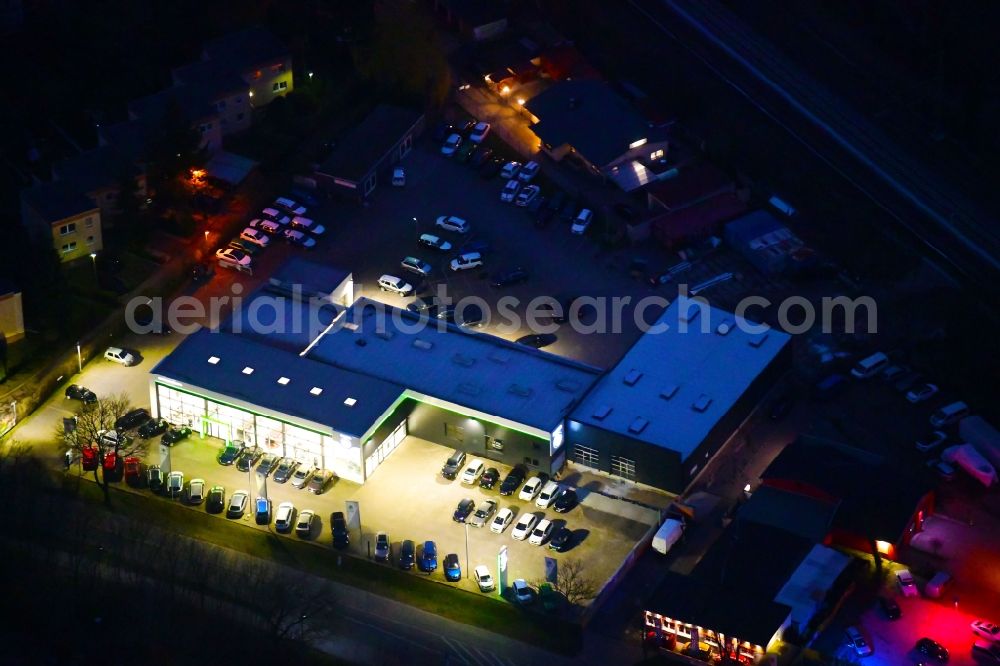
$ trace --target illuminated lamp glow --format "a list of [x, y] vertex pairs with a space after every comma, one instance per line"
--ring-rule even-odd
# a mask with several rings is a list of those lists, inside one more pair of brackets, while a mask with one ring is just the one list
[[509, 93], [511, 88], [507, 85], [502, 86], [500, 93], [505, 95]]
[[647, 143], [647, 138], [643, 138], [633, 142], [629, 144], [629, 148], [632, 149], [638, 148]]
[[891, 553], [892, 548], [892, 544], [878, 539], [875, 543], [877, 549], [880, 554], [887, 555]]

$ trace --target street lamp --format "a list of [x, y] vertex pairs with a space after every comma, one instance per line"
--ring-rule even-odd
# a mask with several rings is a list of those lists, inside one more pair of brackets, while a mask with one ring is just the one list
[[206, 247], [207, 247], [209, 243], [209, 231], [205, 229], [204, 234], [205, 241]]
[[311, 71], [309, 71], [308, 73], [308, 77], [311, 81], [312, 80], [314, 73]]
[[97, 252], [91, 252], [89, 256], [92, 260], [92, 265], [95, 281], [96, 283], [98, 279], [97, 273], [96, 262]]
[[82, 361], [81, 346], [79, 342], [76, 343], [76, 348], [78, 360], [78, 371], [82, 373]]
[[414, 222], [415, 236], [419, 241], [419, 226], [417, 217], [412, 217], [412, 218]]
[[465, 531], [465, 538], [466, 560], [466, 565], [465, 576], [467, 580], [470, 576], [470, 570], [471, 566], [469, 554], [469, 540], [468, 521], [464, 523]]

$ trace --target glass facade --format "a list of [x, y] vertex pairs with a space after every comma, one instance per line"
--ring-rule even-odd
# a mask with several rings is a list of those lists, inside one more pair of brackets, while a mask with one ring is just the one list
[[183, 391], [158, 383], [156, 389], [159, 416], [174, 424], [185, 424], [205, 436], [230, 441], [242, 441], [250, 445], [257, 445], [264, 451], [291, 458], [331, 470], [340, 478], [362, 483], [361, 464], [361, 449], [350, 436], [339, 434], [324, 434], [284, 421]]

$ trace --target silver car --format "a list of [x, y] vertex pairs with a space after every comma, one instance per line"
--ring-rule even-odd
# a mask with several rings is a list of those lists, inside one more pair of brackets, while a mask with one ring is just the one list
[[376, 561], [388, 562], [391, 556], [391, 543], [386, 532], [378, 532], [376, 536], [374, 556]]
[[492, 500], [484, 500], [479, 504], [469, 522], [472, 527], [482, 527], [486, 525], [497, 509], [497, 503]]
[[300, 489], [306, 487], [316, 469], [315, 467], [300, 466], [294, 473], [291, 478], [292, 478], [291, 483], [294, 488]]

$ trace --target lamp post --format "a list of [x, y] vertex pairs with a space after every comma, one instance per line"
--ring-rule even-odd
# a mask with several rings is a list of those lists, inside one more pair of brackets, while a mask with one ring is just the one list
[[76, 349], [78, 360], [78, 372], [82, 372], [82, 361], [81, 346], [78, 341], [76, 344]]
[[466, 564], [465, 575], [467, 580], [470, 576], [470, 570], [471, 566], [469, 554], [469, 540], [468, 521], [464, 523], [465, 533]]
[[91, 252], [89, 256], [92, 260], [92, 265], [95, 282], [95, 284], [98, 280], [96, 264], [96, 260], [97, 254], [96, 252]]
[[419, 240], [419, 225], [417, 217], [413, 216], [412, 219], [414, 223], [415, 237], [415, 239]]

